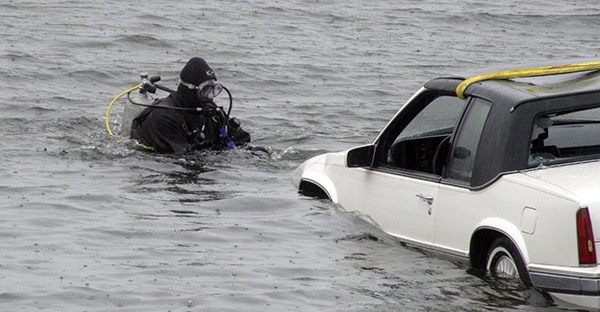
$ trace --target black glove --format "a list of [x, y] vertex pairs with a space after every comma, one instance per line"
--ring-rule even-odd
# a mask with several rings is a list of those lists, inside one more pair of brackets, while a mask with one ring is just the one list
[[240, 128], [241, 124], [241, 122], [235, 117], [233, 117], [229, 119], [229, 127], [230, 127], [237, 130], [238, 129]]

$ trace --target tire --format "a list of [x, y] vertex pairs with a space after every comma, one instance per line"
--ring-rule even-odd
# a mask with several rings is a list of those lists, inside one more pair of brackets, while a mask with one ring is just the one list
[[508, 238], [503, 236], [495, 240], [488, 252], [485, 263], [486, 263], [486, 270], [491, 274], [499, 278], [518, 279], [527, 286], [531, 286], [532, 284], [528, 273], [520, 253], [514, 245]]

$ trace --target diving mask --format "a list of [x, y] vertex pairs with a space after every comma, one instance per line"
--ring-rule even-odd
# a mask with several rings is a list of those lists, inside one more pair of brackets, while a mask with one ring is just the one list
[[211, 79], [204, 82], [197, 86], [180, 80], [180, 84], [181, 84], [189, 88], [189, 89], [196, 90], [198, 94], [201, 98], [206, 98], [211, 99], [219, 95], [223, 91], [223, 86], [214, 80]]
[[213, 98], [217, 96], [221, 93], [223, 89], [222, 85], [216, 82], [217, 81], [208, 80], [199, 85], [196, 89], [200, 97], [205, 98]]

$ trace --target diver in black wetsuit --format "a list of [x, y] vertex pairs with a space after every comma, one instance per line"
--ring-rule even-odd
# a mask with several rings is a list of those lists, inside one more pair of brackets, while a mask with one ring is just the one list
[[[145, 109], [132, 121], [130, 136], [144, 146], [150, 148], [159, 153], [171, 153], [181, 155], [202, 149], [225, 149], [244, 145], [250, 142], [250, 134], [241, 128], [239, 122], [236, 118], [231, 118], [213, 102], [213, 98], [220, 94], [223, 88], [217, 81], [216, 75], [204, 59], [195, 56], [189, 60], [180, 73], [180, 82], [176, 92], [171, 93], [168, 97], [155, 101], [152, 106]], [[176, 109], [170, 109], [166, 107], [173, 107]]]

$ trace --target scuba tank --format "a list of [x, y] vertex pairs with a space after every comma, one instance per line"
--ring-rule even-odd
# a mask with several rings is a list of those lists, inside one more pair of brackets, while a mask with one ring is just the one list
[[145, 107], [140, 105], [136, 105], [133, 103], [138, 103], [146, 105], [151, 105], [155, 99], [147, 93], [153, 93], [156, 91], [156, 87], [153, 86], [152, 83], [160, 80], [160, 77], [151, 77], [149, 81], [148, 73], [142, 72], [144, 73], [140, 73], [140, 79], [141, 79], [139, 91], [136, 96], [130, 99], [129, 103], [125, 105], [122, 120], [120, 133], [119, 134], [123, 137], [128, 138], [130, 135], [132, 120], [138, 116]]

